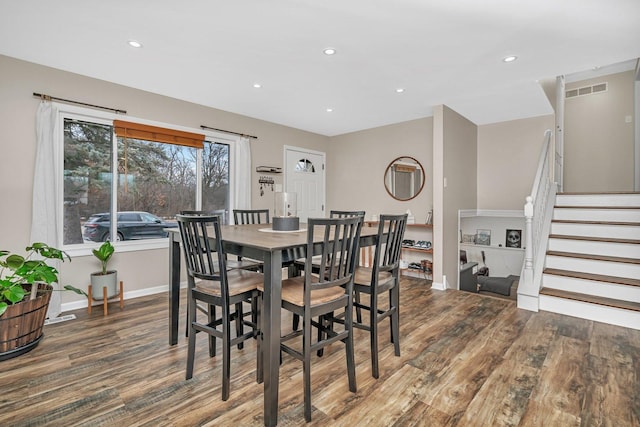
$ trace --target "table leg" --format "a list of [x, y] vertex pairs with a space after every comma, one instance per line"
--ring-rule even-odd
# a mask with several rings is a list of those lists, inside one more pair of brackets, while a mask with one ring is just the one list
[[180, 270], [181, 266], [180, 249], [180, 243], [176, 238], [174, 233], [169, 233], [169, 313], [170, 317], [169, 322], [169, 345], [175, 345], [178, 341], [178, 325], [179, 313], [180, 291]]
[[277, 425], [278, 413], [278, 400], [280, 353], [281, 307], [282, 254], [278, 251], [267, 253], [264, 262], [264, 287], [265, 291], [263, 297], [263, 344], [262, 348], [264, 359], [264, 425], [269, 427]]

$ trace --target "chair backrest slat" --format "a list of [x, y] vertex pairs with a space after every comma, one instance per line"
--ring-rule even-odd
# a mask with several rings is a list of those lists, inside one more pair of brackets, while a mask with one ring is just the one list
[[359, 216], [363, 218], [364, 220], [365, 212], [366, 211], [351, 211], [335, 210], [331, 210], [330, 213], [330, 218], [341, 218], [355, 216]]
[[234, 223], [238, 225], [243, 224], [270, 224], [269, 209], [259, 209], [249, 210], [233, 209], [234, 219]]

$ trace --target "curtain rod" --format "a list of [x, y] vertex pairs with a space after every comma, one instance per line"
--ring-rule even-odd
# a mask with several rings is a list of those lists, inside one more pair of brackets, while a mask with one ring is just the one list
[[120, 113], [121, 114], [127, 114], [126, 110], [117, 109], [113, 108], [100, 106], [81, 102], [51, 96], [34, 92], [32, 96], [41, 98], [43, 100], [54, 100], [73, 104], [86, 106], [94, 108], [106, 110], [115, 112], [116, 114]]
[[240, 136], [245, 137], [256, 139], [259, 137], [255, 136], [226, 130], [215, 128], [203, 125], [200, 125], [201, 129], [205, 129], [217, 131]]

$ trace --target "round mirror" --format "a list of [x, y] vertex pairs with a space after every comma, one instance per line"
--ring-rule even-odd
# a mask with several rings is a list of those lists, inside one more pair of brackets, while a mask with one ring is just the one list
[[404, 156], [397, 158], [390, 163], [385, 172], [384, 179], [386, 191], [396, 200], [405, 201], [415, 198], [420, 192], [424, 185], [424, 170], [421, 164], [415, 158]]

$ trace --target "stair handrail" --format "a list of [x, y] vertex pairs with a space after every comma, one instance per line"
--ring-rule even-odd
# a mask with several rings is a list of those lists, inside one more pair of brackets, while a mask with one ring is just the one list
[[524, 207], [525, 225], [525, 258], [521, 273], [521, 279], [518, 289], [518, 307], [538, 312], [538, 301], [544, 260], [557, 186], [555, 178], [556, 156], [558, 155], [553, 145], [553, 132], [548, 128], [544, 134], [544, 141], [540, 155], [537, 169], [531, 192], [526, 198]]

